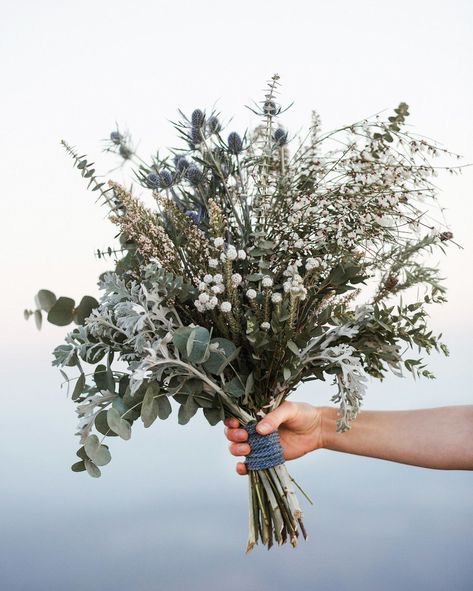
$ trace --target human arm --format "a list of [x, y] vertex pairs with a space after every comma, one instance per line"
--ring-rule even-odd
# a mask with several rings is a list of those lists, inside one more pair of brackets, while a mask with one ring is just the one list
[[[473, 405], [451, 406], [427, 409], [396, 411], [361, 411], [350, 430], [344, 433], [336, 433], [337, 408], [331, 407], [315, 407], [308, 404], [285, 401], [282, 405], [259, 422], [257, 429], [263, 435], [262, 426], [267, 424], [266, 434], [278, 429], [286, 460], [294, 459], [322, 447], [335, 451], [376, 458], [428, 468], [473, 470]], [[250, 447], [246, 442], [248, 435], [244, 429], [239, 428], [237, 419], [226, 419], [226, 437], [231, 441], [230, 450], [234, 456], [244, 456], [250, 454]], [[239, 462], [236, 469], [239, 474], [247, 474], [245, 463]]]

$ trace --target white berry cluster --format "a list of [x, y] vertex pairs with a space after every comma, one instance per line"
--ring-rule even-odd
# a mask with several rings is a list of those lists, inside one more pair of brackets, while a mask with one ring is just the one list
[[[215, 247], [222, 250], [219, 257], [220, 261], [224, 262], [228, 260], [231, 261], [238, 259], [242, 260], [246, 259], [247, 255], [246, 251], [242, 249], [237, 250], [234, 245], [227, 245], [225, 249], [225, 242], [223, 237], [216, 237], [213, 241]], [[214, 267], [218, 266], [218, 259], [213, 259], [209, 259], [209, 266]]]
[[213, 310], [218, 304], [218, 300], [217, 295], [225, 293], [225, 287], [223, 283], [223, 276], [218, 273], [214, 275], [206, 274], [201, 282], [199, 283], [198, 288], [201, 293], [199, 294], [198, 299], [194, 300], [194, 304], [199, 312], [203, 312], [206, 310]]

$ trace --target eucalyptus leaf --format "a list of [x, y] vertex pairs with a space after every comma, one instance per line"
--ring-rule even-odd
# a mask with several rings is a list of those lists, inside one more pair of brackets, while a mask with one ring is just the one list
[[178, 414], [178, 422], [180, 425], [184, 425], [188, 423], [191, 418], [195, 415], [199, 407], [197, 403], [194, 400], [193, 396], [189, 396], [186, 402], [180, 406]]
[[130, 423], [123, 419], [122, 420], [121, 414], [117, 409], [112, 407], [107, 412], [107, 421], [110, 428], [113, 431], [123, 439], [128, 440], [131, 436], [131, 427]]
[[194, 364], [200, 364], [207, 360], [209, 356], [209, 351], [208, 351], [210, 340], [210, 334], [207, 328], [198, 326], [193, 328], [189, 336], [186, 346], [186, 353], [190, 362]]
[[75, 303], [73, 299], [66, 297], [60, 297], [54, 304], [50, 309], [48, 313], [47, 320], [51, 323], [58, 326], [64, 326], [71, 323], [73, 319], [73, 315], [74, 307]]
[[34, 312], [34, 316], [35, 324], [38, 330], [40, 330], [42, 325], [42, 314], [41, 310], [35, 310]]
[[57, 299], [54, 293], [50, 291], [45, 289], [40, 289], [37, 294], [37, 302], [40, 308], [46, 312], [49, 312], [52, 307], [56, 303]]
[[156, 398], [159, 394], [159, 386], [156, 382], [152, 382], [148, 387], [145, 394], [142, 404], [141, 409], [141, 418], [143, 422], [145, 429], [152, 425], [158, 416], [158, 403]]
[[205, 417], [210, 425], [213, 426], [217, 424], [222, 420], [221, 413], [220, 409], [216, 408], [204, 408], [203, 411]]
[[97, 478], [101, 476], [101, 472], [97, 465], [87, 458], [86, 460], [84, 460], [85, 467], [89, 475], [95, 478]]
[[71, 470], [75, 472], [81, 472], [86, 470], [85, 462], [82, 460], [80, 461], [75, 463], [71, 466]]
[[156, 400], [158, 407], [158, 416], [162, 421], [168, 418], [172, 411], [172, 407], [169, 399], [166, 394], [161, 394]]
[[86, 380], [85, 376], [82, 372], [78, 378], [74, 387], [73, 392], [71, 396], [72, 401], [73, 401], [77, 400], [83, 391], [85, 386]]

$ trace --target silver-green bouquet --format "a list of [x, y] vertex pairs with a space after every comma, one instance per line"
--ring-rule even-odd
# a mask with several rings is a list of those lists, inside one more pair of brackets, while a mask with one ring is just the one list
[[[426, 306], [446, 299], [437, 269], [427, 259], [453, 239], [451, 232], [435, 220], [436, 187], [432, 179], [440, 168], [456, 173], [460, 167], [432, 166], [430, 160], [439, 155], [455, 156], [435, 143], [406, 130], [407, 105], [403, 102], [388, 116], [377, 115], [324, 134], [315, 111], [307, 136], [292, 135], [281, 124], [283, 109], [278, 100], [279, 76], [272, 76], [262, 100], [249, 107], [259, 122], [250, 132], [225, 131], [219, 112], [195, 109], [189, 118], [179, 110], [179, 120], [173, 124], [184, 146], [143, 161], [135, 152], [129, 134], [114, 130], [104, 148], [118, 155], [134, 174], [129, 188], [98, 175], [89, 160], [63, 141], [67, 152], [118, 228], [119, 246], [97, 253], [114, 261], [114, 269], [99, 275], [100, 302], [87, 295], [78, 303], [44, 289], [36, 295], [37, 310], [25, 310], [25, 316], [34, 315], [39, 328], [43, 313], [55, 325], [77, 324], [54, 351], [53, 366], [77, 368], [78, 376], [71, 378], [64, 372], [79, 419], [80, 449], [72, 470], [98, 477], [110, 458], [106, 437], [130, 438], [133, 424], [140, 419], [146, 428], [172, 414], [171, 398], [178, 404], [178, 423], [185, 424], [201, 409], [211, 426], [233, 416], [249, 431], [252, 454], [246, 459], [249, 470], [249, 552], [260, 539], [267, 546], [289, 542], [295, 547], [300, 534], [307, 536], [293, 478], [289, 474], [277, 434], [267, 438], [254, 432], [254, 423], [283, 402], [303, 381], [328, 379], [336, 386], [332, 401], [339, 405], [338, 432], [346, 431], [359, 412], [369, 375], [381, 379], [389, 371], [433, 378], [417, 353], [448, 350], [428, 327]], [[154, 204], [151, 208], [142, 201], [145, 196]]]

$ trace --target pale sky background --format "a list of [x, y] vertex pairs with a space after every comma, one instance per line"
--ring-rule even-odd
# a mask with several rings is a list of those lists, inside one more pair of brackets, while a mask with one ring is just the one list
[[[276, 71], [282, 78], [282, 103], [296, 102], [281, 121], [293, 132], [308, 124], [311, 109], [317, 109], [327, 130], [407, 101], [415, 130], [464, 155], [464, 163], [473, 162], [472, 5], [469, 1], [304, 1], [240, 2], [63, 1], [1, 1], [0, 40], [2, 80], [0, 131], [2, 253], [0, 463], [0, 587], [6, 591], [85, 591], [125, 589], [171, 591], [193, 587], [194, 591], [304, 589], [339, 590], [471, 590], [473, 540], [472, 473], [428, 470], [324, 451], [291, 463], [290, 470], [316, 499], [315, 507], [304, 506], [310, 540], [298, 549], [255, 550], [248, 558], [243, 553], [247, 531], [247, 481], [234, 473], [234, 460], [228, 453], [221, 425], [211, 429], [199, 416], [182, 428], [174, 416], [146, 430], [137, 426], [130, 441], [110, 440], [113, 459], [99, 480], [69, 471], [78, 445], [74, 405], [60, 388], [60, 373], [51, 366], [51, 352], [69, 329], [46, 325], [40, 333], [21, 316], [41, 287], [78, 299], [85, 294], [98, 296], [97, 275], [110, 266], [94, 257], [94, 250], [112, 245], [115, 231], [58, 142], [62, 137], [99, 162], [104, 173], [118, 163], [101, 155], [101, 142], [116, 125], [130, 130], [143, 158], [157, 148], [176, 145], [172, 124], [180, 107], [186, 113], [216, 104], [232, 130], [243, 132], [254, 120], [244, 105], [261, 99], [266, 80]], [[435, 382], [389, 379], [385, 384], [371, 383], [364, 408], [395, 409], [473, 403], [471, 383], [472, 195], [473, 167], [457, 178], [441, 174], [436, 180], [450, 226], [463, 250], [452, 247], [441, 264], [449, 286], [449, 304], [432, 308], [432, 327], [443, 332], [452, 354], [449, 359], [432, 356], [431, 367], [438, 377]], [[318, 404], [329, 404], [330, 386], [311, 383], [301, 388], [294, 397]]]

